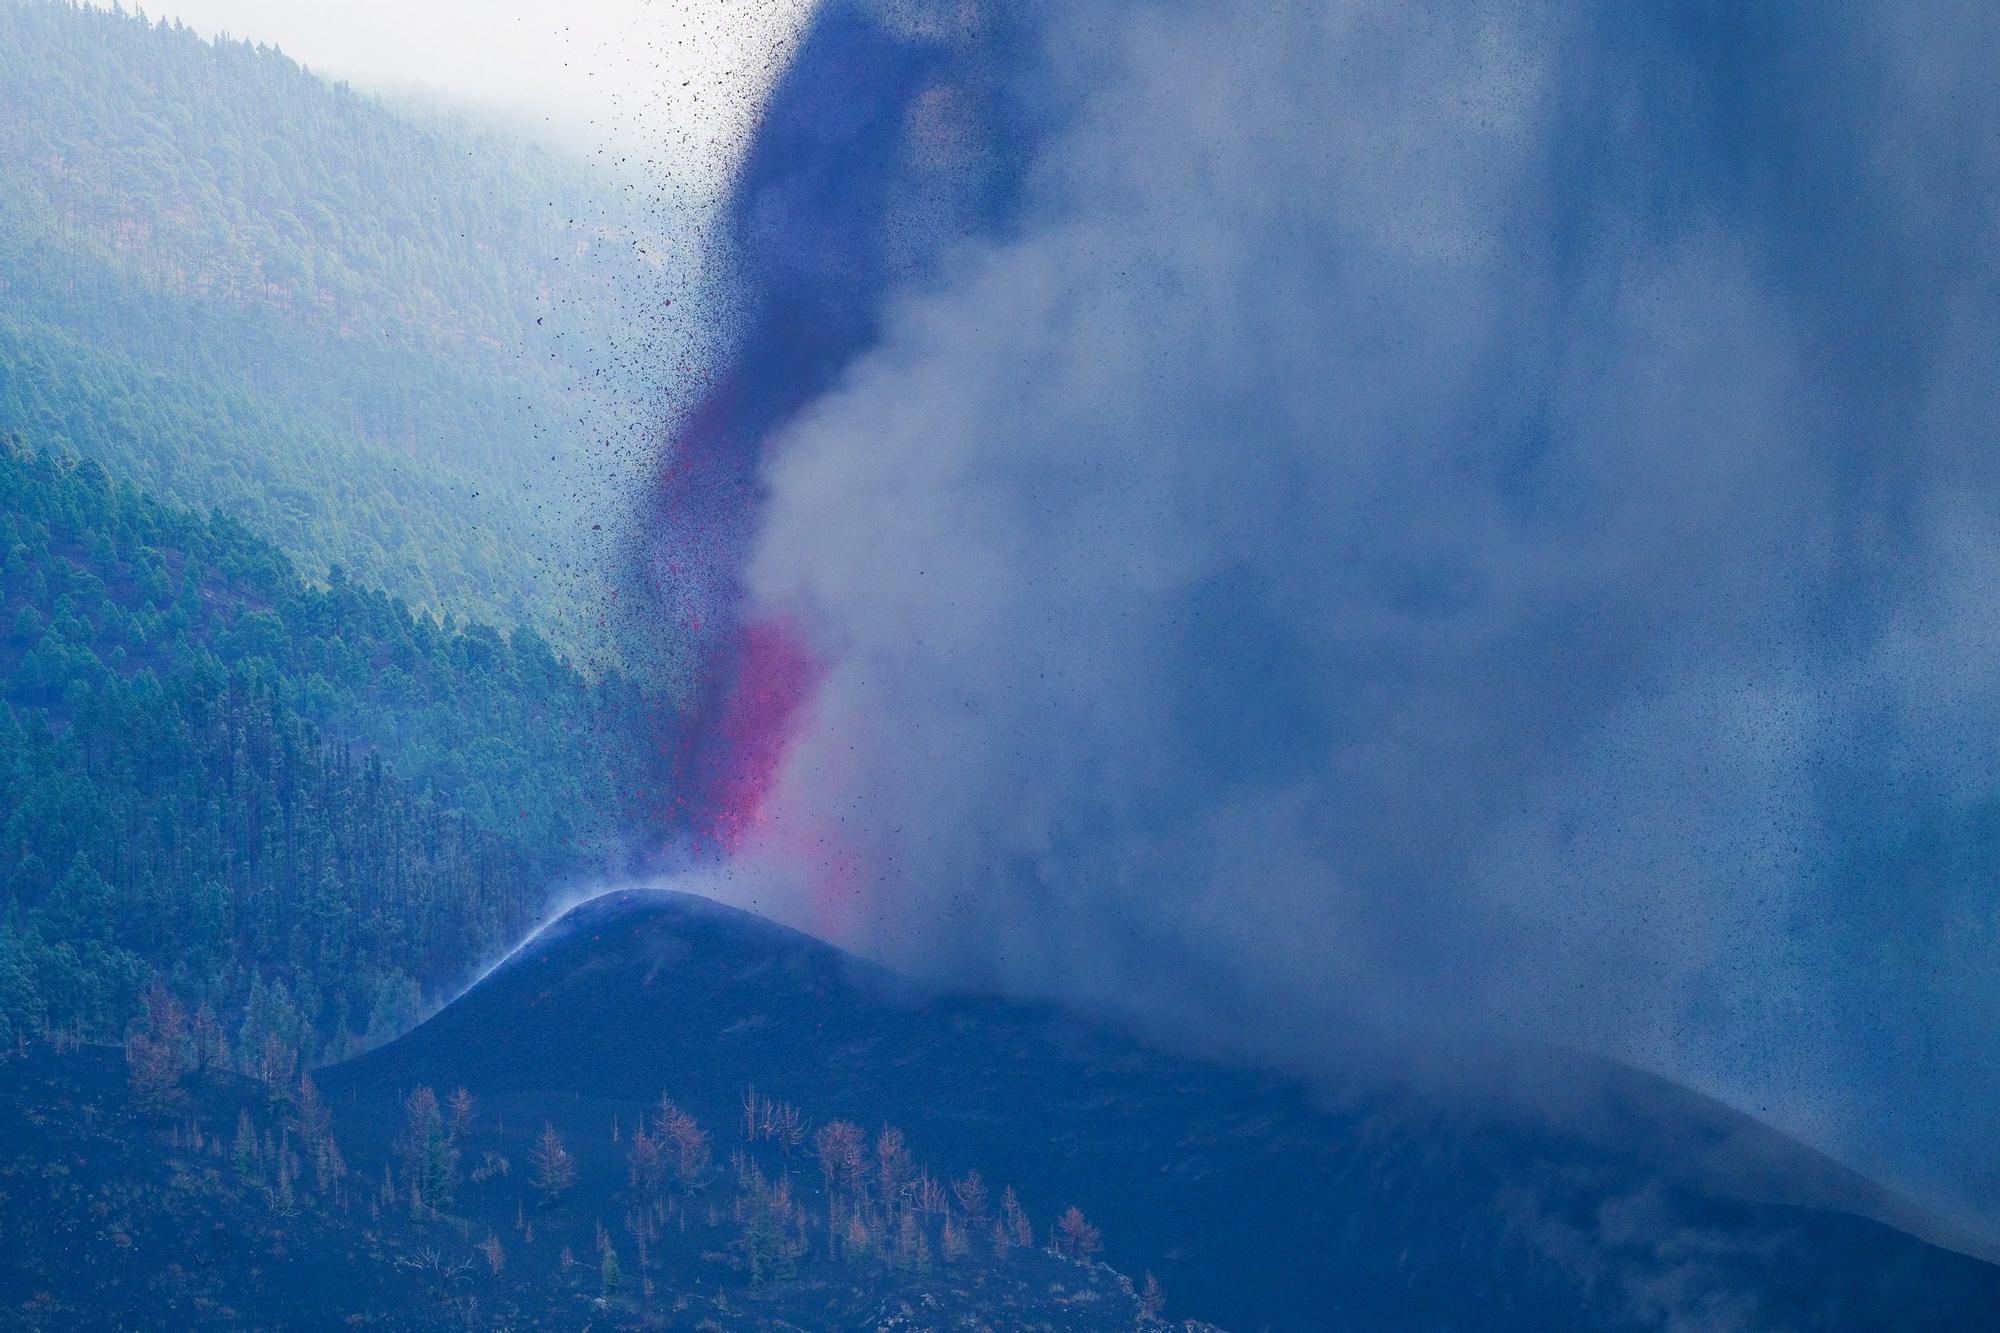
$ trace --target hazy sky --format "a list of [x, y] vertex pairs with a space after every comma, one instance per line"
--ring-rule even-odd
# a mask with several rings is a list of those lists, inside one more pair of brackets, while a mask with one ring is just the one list
[[202, 31], [273, 43], [318, 72], [384, 92], [428, 91], [449, 100], [501, 111], [588, 146], [664, 145], [685, 150], [688, 167], [727, 159], [811, 0], [452, 0], [153, 0], [147, 14], [176, 18]]

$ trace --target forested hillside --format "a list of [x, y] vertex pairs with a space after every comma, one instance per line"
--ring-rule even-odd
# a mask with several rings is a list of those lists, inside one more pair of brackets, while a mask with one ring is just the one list
[[265, 1060], [267, 1047], [317, 1060], [396, 1033], [417, 1015], [423, 989], [452, 984], [535, 920], [553, 887], [615, 855], [620, 817], [646, 798], [647, 757], [633, 744], [641, 702], [634, 687], [614, 675], [586, 681], [533, 630], [434, 621], [336, 571], [327, 587], [306, 583], [283, 554], [225, 517], [192, 515], [111, 480], [96, 463], [47, 457], [16, 440], [0, 452], [0, 831], [7, 853], [0, 932], [0, 1040], [47, 1027], [115, 1040], [152, 976], [221, 1016], [245, 1062]]
[[603, 354], [635, 302], [651, 307], [670, 284], [661, 243], [645, 238], [624, 188], [561, 157], [470, 126], [407, 115], [313, 75], [276, 50], [235, 41], [211, 43], [180, 27], [46, 0], [0, 0], [0, 408], [0, 423], [39, 445], [74, 449], [177, 503], [232, 512], [322, 576], [334, 563], [427, 609], [470, 611], [505, 624], [531, 618], [556, 633], [556, 565], [620, 466], [619, 436], [639, 386], [609, 377], [619, 360]]

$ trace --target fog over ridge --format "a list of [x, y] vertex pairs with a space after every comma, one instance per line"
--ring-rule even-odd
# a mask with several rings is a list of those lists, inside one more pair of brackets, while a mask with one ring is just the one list
[[[861, 868], [832, 934], [932, 973], [1278, 1039], [1280, 1057], [1449, 1027], [1582, 1044], [1684, 1078], [1857, 1161], [1976, 1202], [1993, 1197], [1974, 1155], [1993, 1127], [2000, 988], [1989, 865], [1994, 781], [1995, 358], [1995, 18], [1978, 8], [1700, 6], [1670, 15], [1588, 9], [1207, 3], [1052, 7], [1031, 77], [1071, 115], [1031, 162], [1018, 220], [892, 292], [880, 341], [795, 418], [766, 456], [768, 494], [748, 574], [754, 612], [798, 625], [824, 671], [750, 861], [813, 872], [814, 848]], [[807, 887], [781, 916], [824, 918]]]

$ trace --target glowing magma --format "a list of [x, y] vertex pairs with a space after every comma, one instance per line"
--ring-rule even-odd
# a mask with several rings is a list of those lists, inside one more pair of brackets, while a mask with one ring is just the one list
[[709, 738], [714, 748], [703, 776], [706, 793], [700, 835], [724, 855], [738, 852], [755, 830], [817, 679], [817, 669], [796, 632], [789, 625], [774, 620], [744, 625], [736, 647], [734, 680]]

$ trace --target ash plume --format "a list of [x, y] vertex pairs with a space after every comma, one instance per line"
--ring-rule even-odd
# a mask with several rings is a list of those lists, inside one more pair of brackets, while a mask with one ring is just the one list
[[[730, 568], [748, 621], [784, 625], [814, 669], [738, 860], [756, 905], [939, 976], [1110, 1007], [1307, 1069], [1362, 1051], [1520, 1038], [1584, 1045], [1689, 1081], [1861, 1164], [1981, 1206], [1997, 1193], [1973, 1165], [1999, 1105], [2000, 952], [1995, 951], [1995, 413], [2000, 21], [1982, 6], [1280, 6], [1210, 1], [1048, 6], [828, 4], [780, 88], [736, 196], [750, 324], [737, 365], [782, 368], [739, 475], [753, 480]], [[867, 124], [786, 122], [818, 96]]]

